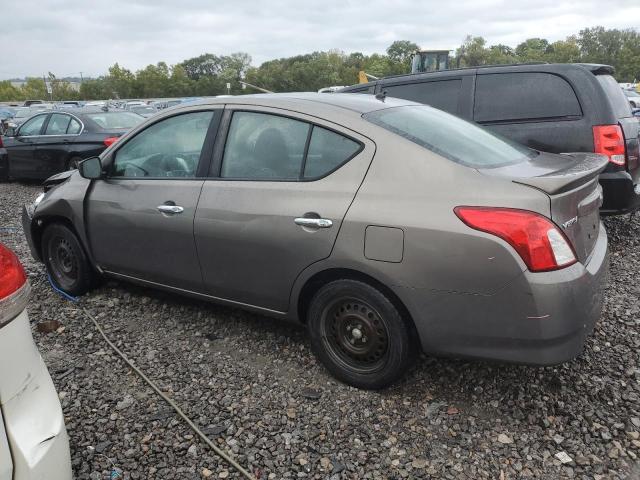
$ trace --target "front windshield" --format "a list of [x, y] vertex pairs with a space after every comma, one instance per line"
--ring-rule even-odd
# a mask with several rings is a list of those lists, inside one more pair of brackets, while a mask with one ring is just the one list
[[363, 118], [450, 160], [474, 168], [491, 168], [523, 162], [536, 156], [537, 152], [517, 143], [502, 137], [477, 125], [432, 107], [415, 105], [389, 108], [365, 114]]
[[104, 129], [127, 129], [135, 126], [142, 122], [145, 119], [136, 113], [128, 112], [103, 112], [101, 113], [96, 113], [86, 114], [87, 117]]

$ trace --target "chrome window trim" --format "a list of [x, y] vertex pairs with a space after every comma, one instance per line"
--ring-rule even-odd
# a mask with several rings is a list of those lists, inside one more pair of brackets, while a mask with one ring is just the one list
[[57, 111], [59, 112], [52, 112], [51, 115], [57, 114], [62, 115], [66, 115], [71, 117], [79, 122], [81, 126], [81, 130], [76, 134], [63, 134], [47, 135], [45, 129], [45, 133], [37, 136], [42, 137], [60, 137], [65, 136], [63, 137], [74, 136], [78, 136], [82, 134], [85, 128], [84, 124], [81, 119], [76, 116], [73, 114], [65, 112], [61, 112]]

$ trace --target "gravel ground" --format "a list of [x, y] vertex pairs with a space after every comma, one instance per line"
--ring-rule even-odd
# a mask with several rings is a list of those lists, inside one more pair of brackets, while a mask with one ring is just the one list
[[[401, 384], [382, 392], [359, 391], [334, 381], [312, 356], [304, 329], [268, 318], [116, 282], [108, 282], [79, 302], [99, 318], [108, 335], [222, 447], [227, 449], [260, 478], [387, 479], [412, 478], [542, 478], [640, 478], [640, 275], [640, 217], [606, 219], [611, 245], [611, 276], [603, 316], [583, 355], [569, 364], [552, 368], [535, 368], [423, 357]], [[34, 289], [29, 311], [33, 323], [56, 318], [65, 324], [62, 333], [34, 334], [60, 394], [70, 436], [74, 471], [77, 479], [108, 479], [109, 463], [95, 451], [107, 456], [132, 479], [152, 478], [165, 479], [241, 478], [210, 452], [155, 394], [112, 353], [89, 321], [48, 287], [42, 267], [31, 259], [19, 223], [20, 206], [36, 196], [39, 186], [14, 183], [0, 185], [0, 240], [17, 251], [28, 270]], [[563, 451], [568, 457], [565, 464], [556, 456]]]

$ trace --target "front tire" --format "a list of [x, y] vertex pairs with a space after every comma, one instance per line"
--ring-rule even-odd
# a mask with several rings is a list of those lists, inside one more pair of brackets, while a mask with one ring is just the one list
[[73, 231], [66, 226], [58, 223], [54, 223], [46, 227], [42, 236], [42, 257], [51, 279], [58, 288], [71, 295], [76, 296], [82, 295], [89, 291], [93, 285], [95, 277], [94, 272], [79, 240]]
[[365, 389], [381, 389], [398, 380], [406, 371], [411, 362], [414, 350], [409, 326], [393, 303], [382, 293], [368, 284], [359, 281], [346, 279], [334, 281], [322, 287], [314, 296], [309, 307], [307, 320], [312, 347], [316, 355], [329, 371], [338, 379], [350, 385]]

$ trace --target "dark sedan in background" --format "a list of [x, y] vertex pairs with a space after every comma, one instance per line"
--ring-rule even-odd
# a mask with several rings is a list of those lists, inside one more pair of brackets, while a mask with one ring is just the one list
[[45, 179], [52, 175], [62, 171], [76, 168], [79, 161], [99, 154], [124, 133], [145, 119], [134, 112], [108, 112], [91, 110], [87, 111], [74, 110], [73, 112], [65, 111], [48, 111], [36, 114], [27, 120], [14, 131], [9, 130], [0, 140], [0, 178], [5, 179], [12, 178]]

